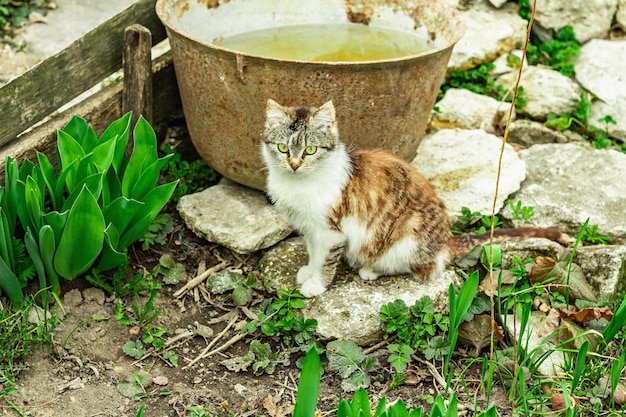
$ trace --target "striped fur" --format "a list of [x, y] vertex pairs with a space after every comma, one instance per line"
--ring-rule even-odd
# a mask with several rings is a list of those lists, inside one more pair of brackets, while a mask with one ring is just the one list
[[[342, 255], [364, 280], [371, 280], [383, 275], [410, 273], [425, 279], [439, 275], [451, 259], [469, 251], [476, 245], [488, 242], [490, 236], [452, 236], [445, 206], [429, 182], [410, 164], [386, 150], [349, 150], [340, 142], [332, 102], [328, 102], [319, 108], [284, 107], [269, 99], [265, 130], [263, 135], [262, 152], [268, 171], [267, 192], [276, 207], [287, 216], [293, 225], [305, 238], [310, 262], [298, 272], [297, 279], [303, 295], [310, 297], [323, 293], [332, 282], [338, 261]], [[559, 231], [548, 229], [519, 228], [497, 231], [495, 241], [533, 237], [546, 237], [558, 241], [562, 236]], [[315, 153], [309, 154], [305, 151], [309, 147], [315, 147]]]

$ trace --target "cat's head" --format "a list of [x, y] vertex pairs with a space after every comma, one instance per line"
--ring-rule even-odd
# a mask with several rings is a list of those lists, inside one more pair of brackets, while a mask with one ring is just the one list
[[271, 165], [279, 169], [294, 173], [305, 173], [313, 171], [316, 165], [328, 157], [330, 153], [341, 144], [339, 140], [333, 103], [329, 101], [318, 108], [312, 107], [290, 107], [282, 106], [273, 100], [269, 98], [266, 108], [265, 130], [263, 134], [263, 153], [267, 166]]

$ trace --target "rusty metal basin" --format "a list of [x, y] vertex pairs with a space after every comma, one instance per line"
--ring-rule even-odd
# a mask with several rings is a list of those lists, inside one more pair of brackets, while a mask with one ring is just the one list
[[[414, 157], [425, 130], [454, 45], [463, 35], [465, 26], [458, 12], [441, 0], [157, 0], [156, 10], [167, 31], [187, 125], [194, 146], [211, 167], [236, 182], [258, 189], [265, 187], [265, 173], [260, 151], [260, 135], [263, 130], [266, 100], [271, 98], [285, 105], [318, 106], [331, 99], [337, 110], [339, 133], [344, 143], [363, 148], [388, 148], [410, 161]], [[321, 24], [350, 22], [415, 32], [427, 38], [432, 49], [414, 55], [382, 61], [330, 62], [288, 60], [246, 54], [213, 45], [214, 39], [250, 31], [291, 24]]]

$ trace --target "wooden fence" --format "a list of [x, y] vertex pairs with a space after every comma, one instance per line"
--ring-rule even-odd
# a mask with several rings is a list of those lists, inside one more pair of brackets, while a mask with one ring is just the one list
[[[125, 35], [126, 29], [134, 25], [140, 25], [150, 30], [152, 45], [166, 39], [165, 30], [155, 12], [155, 0], [140, 0], [134, 4], [86, 34], [63, 50], [38, 64], [0, 88], [0, 168], [3, 178], [4, 162], [7, 155], [19, 160], [26, 158], [34, 160], [36, 150], [49, 155], [53, 154], [56, 146], [56, 132], [68, 122], [72, 115], [82, 116], [99, 134], [114, 120], [121, 117], [123, 110], [124, 82], [112, 83], [85, 100], [61, 112], [57, 110], [123, 67], [124, 49], [128, 47]], [[151, 62], [152, 92], [148, 98], [153, 101], [152, 122], [157, 124], [181, 105], [170, 55], [167, 53]]]

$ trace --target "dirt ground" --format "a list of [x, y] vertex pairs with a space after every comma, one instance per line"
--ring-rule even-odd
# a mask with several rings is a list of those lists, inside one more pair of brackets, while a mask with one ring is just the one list
[[[199, 325], [211, 327], [214, 336], [205, 338], [197, 335], [184, 337], [167, 348], [178, 355], [178, 366], [172, 366], [155, 354], [138, 361], [122, 351], [124, 343], [139, 339], [140, 327], [122, 324], [115, 316], [115, 303], [121, 301], [129, 309], [136, 301], [131, 297], [118, 300], [81, 279], [63, 283], [64, 314], [59, 313], [62, 319], [54, 334], [55, 352], [39, 351], [26, 358], [30, 367], [17, 378], [18, 392], [9, 398], [28, 416], [135, 416], [141, 405], [145, 404], [145, 416], [191, 416], [190, 406], [211, 408], [211, 415], [255, 416], [260, 415], [279, 417], [290, 415], [300, 371], [294, 362], [303, 354], [292, 354], [290, 366], [279, 365], [274, 374], [257, 376], [250, 372], [231, 372], [221, 363], [224, 359], [246, 354], [253, 339], [269, 342], [277, 349], [281, 346], [278, 340], [256, 334], [250, 335], [219, 353], [188, 366], [230, 322], [235, 324], [220, 337], [214, 348], [221, 346], [240, 333], [237, 329], [248, 319], [241, 308], [234, 306], [230, 294], [220, 295], [210, 294], [201, 286], [179, 298], [173, 295], [185, 282], [170, 286], [163, 284], [154, 307], [162, 313], [151, 322], [167, 327], [168, 331], [161, 339], [167, 341]], [[197, 238], [178, 221], [167, 245], [157, 245], [143, 252], [138, 244], [132, 248], [132, 263], [135, 273], [151, 271], [162, 254], [169, 253], [194, 276], [199, 264], [210, 267], [224, 261], [234, 266], [241, 266], [245, 272], [254, 272], [260, 255], [254, 254], [244, 259], [226, 249]], [[429, 395], [436, 396], [439, 389], [427, 367], [417, 362], [412, 364], [410, 385], [405, 385], [386, 392], [389, 382], [388, 352], [382, 347], [374, 351], [380, 364], [368, 389], [371, 398], [377, 399], [384, 395], [391, 401], [399, 397], [412, 406], [425, 405], [423, 398]], [[327, 372], [322, 377], [318, 408], [326, 415], [332, 415], [340, 399], [351, 395], [341, 391], [341, 378], [335, 373]], [[143, 371], [155, 382], [145, 387], [145, 397], [138, 399], [126, 397], [118, 390], [121, 382]], [[464, 378], [471, 390], [480, 382], [480, 368], [468, 370]], [[509, 407], [501, 392], [495, 390], [492, 400], [502, 404], [501, 415], [506, 415]], [[3, 403], [2, 415], [19, 415]], [[463, 415], [471, 415], [472, 402], [462, 402], [468, 409]], [[271, 295], [260, 292], [252, 304]]]

